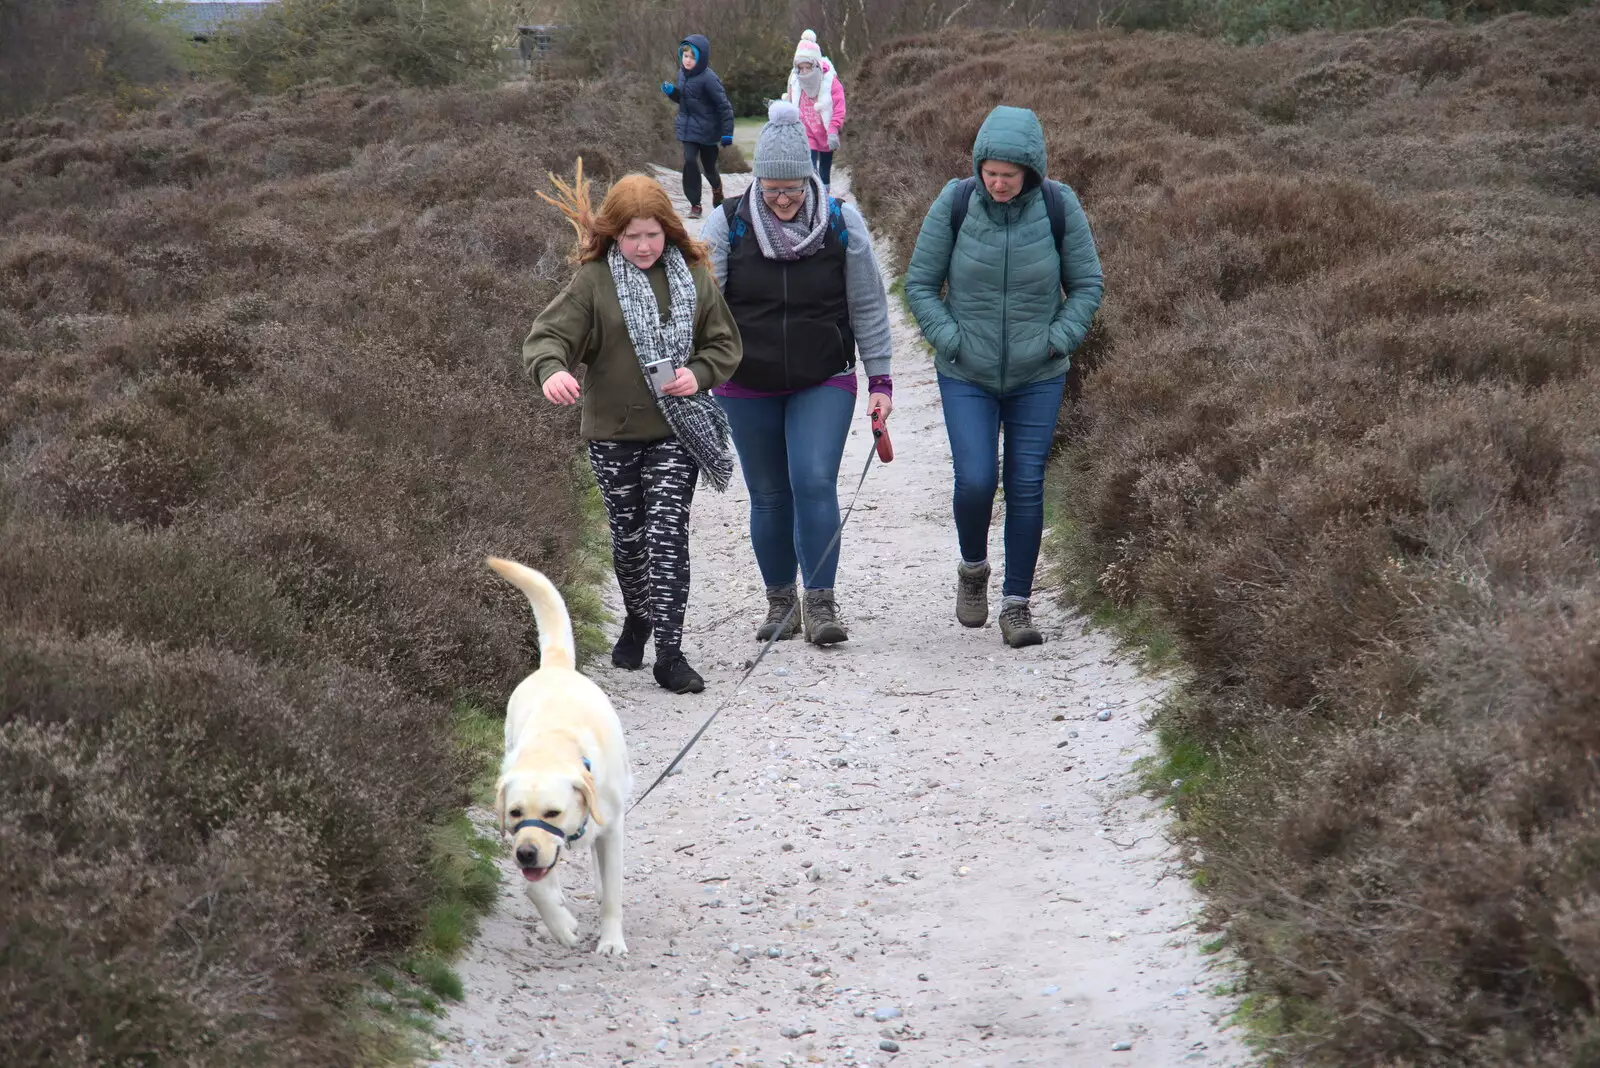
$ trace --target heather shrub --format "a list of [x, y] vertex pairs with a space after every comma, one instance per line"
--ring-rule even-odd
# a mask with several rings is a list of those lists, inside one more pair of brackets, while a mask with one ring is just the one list
[[1180, 695], [1156, 720], [1183, 786], [1174, 796], [1202, 863], [1213, 914], [1249, 967], [1252, 1025], [1284, 1065], [1459, 1066], [1588, 1064], [1595, 1057], [1598, 773], [1594, 762], [1600, 539], [1600, 383], [1591, 358], [1600, 323], [1594, 280], [1600, 215], [1586, 163], [1599, 85], [1579, 68], [1600, 49], [1600, 20], [1592, 9], [1556, 21], [1515, 16], [1468, 29], [1420, 20], [1362, 33], [1314, 33], [1247, 48], [1185, 38], [1107, 33], [1062, 38], [952, 33], [912, 38], [876, 52], [855, 79], [853, 184], [903, 260], [941, 183], [971, 171], [970, 142], [987, 109], [1000, 102], [1034, 107], [1048, 130], [1051, 171], [1081, 192], [1107, 269], [1107, 301], [1073, 373], [1083, 376], [1064, 414], [1054, 475], [1067, 586], [1086, 602], [1162, 620], [1189, 670]]
[[578, 154], [601, 184], [669, 148], [633, 86], [542, 82], [538, 90], [321, 88], [256, 100], [224, 86], [197, 86], [157, 107], [129, 113], [87, 98], [0, 127], [0, 548], [0, 927], [0, 1040], [8, 1064], [356, 1065], [384, 1054], [370, 1032], [352, 1027], [360, 975], [408, 953], [450, 869], [434, 853], [480, 771], [453, 736], [458, 702], [494, 707], [538, 659], [527, 603], [481, 566], [485, 553], [512, 555], [568, 582], [581, 533], [575, 417], [540, 402], [521, 372], [517, 348], [532, 316], [567, 281], [571, 228], [533, 196], [548, 171], [569, 172]]

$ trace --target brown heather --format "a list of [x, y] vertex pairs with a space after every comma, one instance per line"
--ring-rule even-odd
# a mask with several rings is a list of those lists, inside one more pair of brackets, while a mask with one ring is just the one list
[[1285, 1064], [1359, 1066], [1597, 1065], [1600, 1054], [1600, 446], [1600, 13], [1592, 8], [1557, 21], [1517, 15], [1471, 29], [1415, 20], [1366, 34], [1312, 34], [1251, 48], [1175, 36], [950, 34], [905, 40], [874, 55], [853, 83], [850, 164], [872, 218], [908, 257], [925, 208], [946, 179], [972, 172], [968, 148], [984, 114], [1000, 102], [1036, 108], [1050, 135], [1052, 172], [1082, 193], [1105, 258], [1108, 296], [1098, 329], [1077, 361], [1082, 390], [1063, 420], [1056, 503], [1078, 595], [1159, 608], [1194, 673], [1181, 698], [1160, 715], [1216, 912], [1249, 967], [1253, 1021]]
[[311, 90], [272, 100], [204, 87], [131, 117], [79, 103], [0, 127], [0, 659], [0, 1043], [9, 1065], [349, 1065], [373, 1053], [349, 1028], [353, 975], [409, 946], [434, 889], [428, 828], [463, 805], [471, 774], [452, 736], [452, 701], [496, 704], [537, 658], [528, 606], [480, 565], [485, 552], [505, 553], [565, 576], [577, 535], [575, 420], [537, 401], [516, 357], [528, 321], [565, 281], [571, 229], [533, 197], [547, 170], [568, 171], [578, 154], [601, 182], [669, 149], [661, 122], [630, 85], [547, 83], [534, 92]]

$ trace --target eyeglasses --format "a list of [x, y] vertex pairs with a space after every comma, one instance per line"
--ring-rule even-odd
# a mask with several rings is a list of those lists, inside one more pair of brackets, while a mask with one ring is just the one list
[[760, 191], [762, 196], [765, 200], [774, 202], [786, 200], [791, 202], [797, 200], [803, 199], [805, 192], [804, 187], [788, 187], [772, 188], [762, 184]]

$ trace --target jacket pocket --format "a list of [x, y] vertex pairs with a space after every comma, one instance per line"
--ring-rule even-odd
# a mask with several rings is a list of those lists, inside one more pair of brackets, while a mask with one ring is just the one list
[[643, 405], [631, 404], [618, 408], [609, 435], [619, 440], [628, 440], [631, 436], [638, 433], [647, 426], [649, 409]]
[[958, 363], [962, 348], [962, 327], [959, 320], [953, 320], [954, 328], [948, 341], [943, 346], [935, 346], [935, 355], [952, 363]]

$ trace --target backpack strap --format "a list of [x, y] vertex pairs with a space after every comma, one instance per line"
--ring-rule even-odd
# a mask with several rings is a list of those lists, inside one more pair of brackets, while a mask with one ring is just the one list
[[978, 179], [974, 176], [969, 176], [956, 182], [955, 194], [951, 207], [950, 221], [952, 241], [952, 252], [969, 209], [971, 197], [977, 186]]
[[1053, 248], [1059, 253], [1066, 231], [1066, 212], [1065, 201], [1060, 183], [1047, 179], [1042, 184], [1041, 190], [1045, 203], [1053, 237]]
[[728, 249], [730, 254], [736, 249], [747, 228], [746, 224], [739, 216], [739, 210], [744, 200], [744, 193], [738, 196], [725, 199], [721, 207], [727, 224], [728, 238]]
[[[1040, 187], [1045, 204], [1054, 241], [1053, 247], [1059, 252], [1066, 230], [1066, 207], [1060, 184], [1047, 178]], [[956, 182], [955, 198], [952, 204], [950, 220], [952, 239], [952, 252], [969, 209], [971, 197], [976, 188], [978, 180], [974, 175]]]
[[842, 212], [843, 205], [841, 200], [829, 197], [830, 227], [843, 246], [848, 250], [849, 244], [849, 234], [848, 227]]

